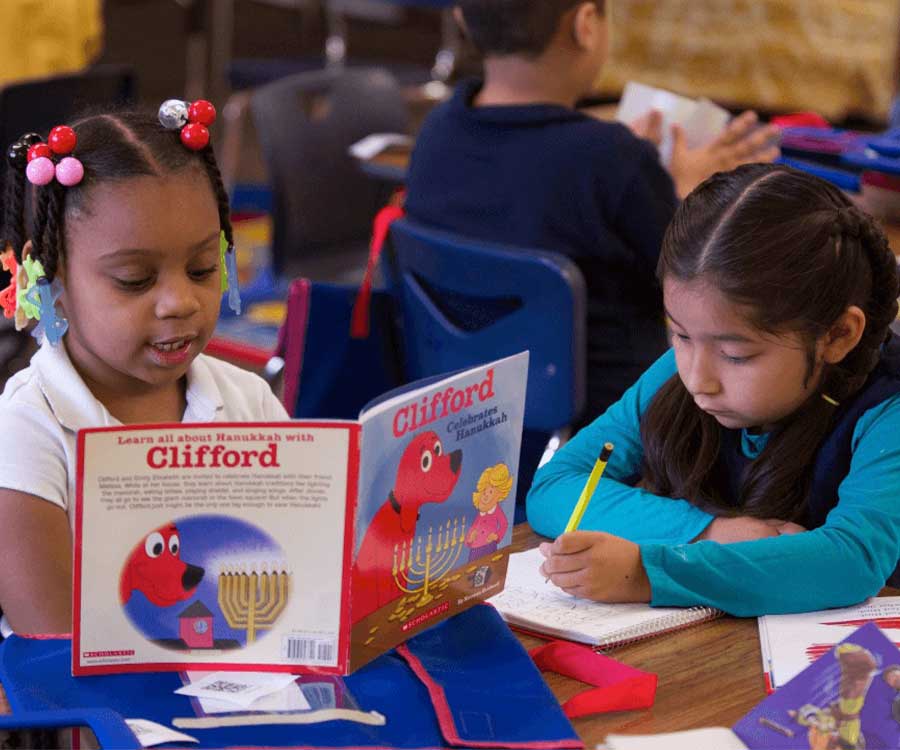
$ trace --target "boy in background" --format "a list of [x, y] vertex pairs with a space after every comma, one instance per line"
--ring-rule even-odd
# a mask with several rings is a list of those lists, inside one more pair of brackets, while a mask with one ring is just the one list
[[673, 154], [668, 171], [661, 165], [655, 145], [641, 136], [659, 141], [659, 116], [651, 114], [630, 129], [618, 123], [604, 122], [578, 112], [574, 104], [589, 94], [608, 55], [608, 24], [604, 0], [459, 0], [456, 16], [484, 57], [484, 80], [462, 81], [451, 99], [430, 113], [417, 140], [408, 173], [406, 211], [412, 219], [452, 232], [489, 241], [565, 254], [576, 262], [585, 277], [588, 292], [587, 419], [592, 419], [612, 404], [667, 347], [661, 292], [654, 274], [662, 237], [679, 200], [709, 175], [749, 161], [772, 161], [778, 156], [773, 127], [757, 127], [757, 116], [749, 111], [734, 119], [718, 139], [703, 148], [688, 149], [682, 130], [673, 131]]

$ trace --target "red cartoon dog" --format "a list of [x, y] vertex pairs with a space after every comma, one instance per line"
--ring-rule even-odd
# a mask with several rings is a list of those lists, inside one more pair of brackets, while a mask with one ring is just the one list
[[180, 559], [180, 541], [177, 528], [173, 523], [169, 523], [148, 534], [132, 551], [123, 567], [120, 579], [120, 600], [123, 605], [129, 601], [132, 591], [137, 590], [143, 593], [151, 603], [161, 607], [167, 607], [190, 597], [204, 574], [203, 568], [185, 563]]
[[353, 569], [352, 621], [356, 622], [398, 597], [401, 593], [393, 578], [394, 547], [413, 540], [420, 508], [423, 504], [442, 502], [449, 498], [458, 480], [462, 459], [462, 450], [456, 450], [446, 456], [436, 432], [426, 431], [414, 437], [406, 447], [400, 460], [394, 485], [386, 500], [378, 510], [369, 525], [362, 542]]

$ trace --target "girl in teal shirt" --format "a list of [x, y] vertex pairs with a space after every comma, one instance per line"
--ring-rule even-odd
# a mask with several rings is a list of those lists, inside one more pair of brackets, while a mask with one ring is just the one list
[[[710, 177], [681, 204], [666, 235], [658, 268], [674, 346], [612, 407], [572, 439], [537, 474], [527, 500], [528, 520], [537, 532], [557, 539], [542, 545], [544, 574], [569, 593], [602, 601], [646, 601], [659, 606], [709, 605], [737, 615], [795, 612], [853, 604], [877, 593], [898, 567], [900, 544], [900, 347], [888, 329], [897, 314], [898, 279], [896, 261], [881, 230], [837, 189], [821, 180], [783, 166], [751, 165]], [[616, 447], [577, 532], [560, 534], [605, 441]]]

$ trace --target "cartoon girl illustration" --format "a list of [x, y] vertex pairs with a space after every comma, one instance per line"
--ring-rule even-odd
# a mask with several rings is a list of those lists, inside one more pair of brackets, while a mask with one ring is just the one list
[[465, 543], [470, 549], [468, 558], [469, 562], [496, 551], [499, 542], [507, 532], [508, 524], [505, 513], [497, 507], [509, 495], [513, 482], [508, 467], [502, 462], [485, 469], [478, 480], [477, 488], [473, 495], [473, 504], [479, 512], [467, 533]]

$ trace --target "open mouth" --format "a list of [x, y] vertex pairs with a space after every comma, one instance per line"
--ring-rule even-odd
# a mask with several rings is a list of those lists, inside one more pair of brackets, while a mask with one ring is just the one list
[[152, 344], [153, 348], [163, 353], [172, 353], [182, 350], [188, 346], [191, 340], [187, 338], [181, 338], [163, 342], [156, 342]]

